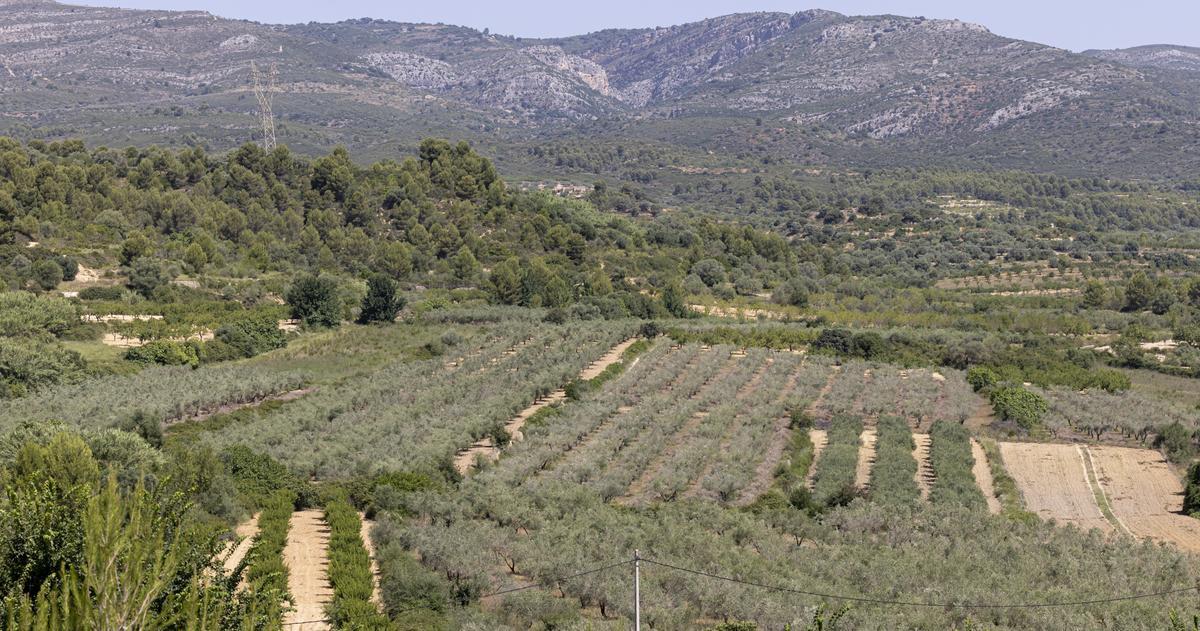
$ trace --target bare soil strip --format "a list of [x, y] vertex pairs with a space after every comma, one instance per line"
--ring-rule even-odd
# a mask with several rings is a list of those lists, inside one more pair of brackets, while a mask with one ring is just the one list
[[1091, 459], [1091, 455], [1086, 446], [1076, 444], [1076, 449], [1084, 468], [1088, 484], [1092, 488], [1095, 500], [1105, 518], [1112, 524], [1117, 531], [1131, 535], [1133, 534], [1120, 518], [1113, 513], [1107, 495], [1096, 474]]
[[1185, 550], [1200, 553], [1200, 521], [1182, 514], [1183, 484], [1160, 453], [1154, 450], [1104, 446], [1096, 446], [1089, 449], [1096, 476], [1108, 500], [1114, 515], [1136, 536], [1172, 543]]
[[372, 574], [373, 587], [372, 596], [372, 602], [378, 607], [382, 605], [380, 586], [380, 573], [376, 555], [376, 549], [373, 541], [371, 537], [371, 530], [374, 525], [374, 521], [368, 519], [365, 514], [360, 512], [359, 515], [361, 524], [360, 535], [363, 541], [364, 547], [369, 555]]
[[[500, 450], [489, 436], [474, 443], [468, 448], [459, 452], [454, 459], [454, 466], [459, 473], [464, 475], [474, 468], [478, 458], [483, 457], [493, 461], [499, 458]], [[543, 408], [566, 400], [566, 390], [561, 388], [545, 397], [538, 400], [512, 418], [504, 427], [514, 441], [523, 439], [521, 429], [529, 418]], [[579, 376], [583, 380], [593, 379], [601, 374], [606, 368], [620, 360], [624, 352], [637, 341], [636, 337], [624, 341], [612, 348], [607, 353], [584, 369]]]
[[993, 514], [999, 514], [1002, 509], [1002, 505], [996, 496], [994, 482], [989, 463], [982, 445], [972, 437], [971, 442], [972, 454], [974, 459], [973, 472], [976, 481], [986, 501], [989, 512]]
[[244, 558], [253, 543], [253, 538], [259, 533], [258, 520], [259, 516], [257, 512], [248, 520], [239, 524], [235, 529], [235, 533], [238, 538], [237, 542], [231, 541], [222, 562], [224, 569], [227, 574], [235, 570]]
[[1096, 528], [1105, 532], [1112, 532], [1113, 526], [1100, 511], [1079, 454], [1074, 445], [1033, 443], [1000, 443], [999, 448], [1009, 473], [1015, 481], [1025, 500], [1026, 508], [1043, 518], [1076, 525], [1084, 529]]
[[913, 433], [913, 440], [915, 446], [912, 455], [917, 464], [917, 469], [914, 475], [914, 479], [920, 491], [923, 500], [928, 500], [935, 476], [929, 459], [931, 442], [928, 434]]
[[283, 624], [293, 630], [312, 631], [330, 629], [328, 623], [324, 622], [326, 605], [332, 600], [332, 589], [327, 576], [329, 529], [323, 520], [323, 511], [310, 509], [293, 513], [284, 552], [284, 562], [288, 569], [288, 588], [294, 601], [294, 607], [285, 614]]
[[816, 470], [817, 472], [820, 457], [822, 452], [828, 443], [827, 431], [818, 429], [810, 429], [809, 434], [813, 447], [813, 457], [806, 478], [806, 486], [811, 490], [813, 483]]
[[869, 487], [870, 474], [875, 461], [875, 449], [877, 437], [877, 431], [873, 428], [869, 428], [864, 430], [860, 436], [860, 444], [855, 479], [855, 486], [860, 489], [866, 491]]

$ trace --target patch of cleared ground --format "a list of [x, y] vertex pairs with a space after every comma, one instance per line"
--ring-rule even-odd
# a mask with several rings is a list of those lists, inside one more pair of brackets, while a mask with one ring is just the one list
[[1153, 450], [1105, 446], [1088, 447], [1098, 480], [1107, 498], [1112, 511], [1131, 533], [1137, 536], [1170, 543], [1189, 551], [1200, 552], [1200, 521], [1182, 514], [1183, 484], [1159, 451]]
[[295, 606], [285, 614], [283, 624], [290, 630], [317, 631], [331, 628], [325, 620], [325, 607], [332, 599], [332, 588], [327, 577], [329, 531], [321, 510], [311, 509], [293, 513], [284, 553], [284, 562], [288, 569], [288, 588]]
[[1058, 522], [1074, 524], [1084, 529], [1097, 528], [1107, 533], [1113, 530], [1112, 524], [1105, 518], [1096, 502], [1095, 494], [1088, 480], [1083, 460], [1075, 445], [1035, 443], [999, 443], [1000, 452], [1009, 473], [1015, 481], [1025, 501], [1026, 508], [1044, 519], [1053, 519]]
[[996, 496], [994, 482], [986, 453], [978, 441], [972, 438], [971, 443], [972, 454], [974, 459], [973, 473], [977, 483], [986, 501], [990, 513], [999, 514], [1003, 507]]

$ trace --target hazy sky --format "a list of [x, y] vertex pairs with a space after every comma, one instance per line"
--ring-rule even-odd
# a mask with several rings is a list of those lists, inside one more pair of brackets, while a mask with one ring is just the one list
[[811, 4], [773, 0], [736, 1], [732, 0], [602, 0], [598, 1], [560, 0], [337, 0], [66, 0], [70, 3], [157, 9], [203, 9], [222, 16], [274, 23], [325, 22], [364, 17], [416, 22], [442, 22], [490, 29], [495, 33], [530, 37], [580, 34], [604, 28], [665, 26], [734, 12], [770, 10], [792, 12], [808, 8], [823, 8], [854, 15], [889, 13], [903, 15], [961, 19], [985, 25], [997, 34], [1050, 44], [1074, 50], [1123, 47], [1152, 43], [1168, 43], [1200, 46], [1200, 0], [958, 0], [899, 0], [891, 2], [860, 0], [811, 0]]

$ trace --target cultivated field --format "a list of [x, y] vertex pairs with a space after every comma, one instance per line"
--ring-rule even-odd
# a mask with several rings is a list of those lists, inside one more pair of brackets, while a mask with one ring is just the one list
[[1200, 520], [1180, 514], [1182, 507], [1183, 487], [1178, 476], [1158, 451], [1107, 446], [1093, 446], [1087, 448], [1099, 482], [1115, 517], [1124, 529], [1136, 536], [1174, 544], [1185, 550], [1200, 552]]

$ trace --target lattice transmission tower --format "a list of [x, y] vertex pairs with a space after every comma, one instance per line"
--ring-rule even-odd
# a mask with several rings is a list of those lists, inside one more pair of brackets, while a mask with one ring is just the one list
[[273, 111], [272, 109], [274, 96], [277, 92], [277, 64], [272, 64], [266, 73], [261, 72], [257, 64], [252, 61], [250, 65], [254, 86], [255, 95], [258, 102], [263, 136], [263, 148], [270, 153], [276, 146], [276, 138]]

